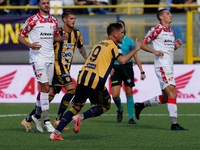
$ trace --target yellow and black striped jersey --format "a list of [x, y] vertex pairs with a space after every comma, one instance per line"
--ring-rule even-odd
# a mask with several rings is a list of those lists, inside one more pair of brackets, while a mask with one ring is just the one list
[[82, 85], [90, 87], [94, 89], [103, 89], [105, 85], [106, 80], [113, 66], [115, 60], [116, 60], [122, 55], [121, 50], [118, 45], [113, 42], [113, 40], [105, 40], [98, 43], [98, 44], [94, 46], [87, 59], [84, 65], [80, 71], [79, 72], [78, 78], [77, 80], [78, 84], [82, 84]]
[[81, 33], [78, 29], [74, 28], [73, 29], [70, 33], [67, 32], [63, 29], [65, 28], [60, 28], [59, 30], [61, 37], [63, 34], [64, 33], [68, 33], [69, 37], [68, 40], [66, 40], [62, 42], [56, 42], [54, 43], [55, 61], [55, 74], [57, 75], [70, 74], [70, 69], [73, 57], [76, 47], [81, 48], [83, 46], [83, 42], [82, 38]]

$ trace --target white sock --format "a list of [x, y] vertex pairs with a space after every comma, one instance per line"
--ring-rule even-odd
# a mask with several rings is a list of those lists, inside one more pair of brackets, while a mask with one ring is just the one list
[[49, 96], [49, 93], [46, 93], [40, 92], [40, 100], [42, 112], [44, 121], [47, 120], [49, 120], [49, 98], [48, 100]]
[[151, 106], [157, 106], [161, 104], [159, 100], [159, 96], [156, 96], [152, 97], [149, 101]]
[[176, 99], [170, 98], [168, 98], [168, 102], [167, 105], [170, 118], [172, 124], [178, 123], [177, 122], [177, 110]]
[[42, 111], [50, 109], [49, 108], [49, 101], [48, 96], [49, 98], [49, 93], [46, 93], [40, 92], [40, 103]]

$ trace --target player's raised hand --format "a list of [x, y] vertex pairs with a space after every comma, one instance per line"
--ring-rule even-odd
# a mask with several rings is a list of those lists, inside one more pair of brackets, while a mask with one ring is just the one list
[[175, 49], [179, 48], [182, 44], [182, 41], [179, 39], [178, 38], [175, 42]]
[[64, 42], [64, 40], [68, 40], [69, 35], [67, 34], [69, 33], [64, 33], [62, 37]]
[[32, 48], [34, 50], [38, 50], [43, 46], [39, 44], [38, 43], [40, 42], [35, 42], [31, 44], [30, 48]]
[[135, 49], [138, 51], [141, 47], [141, 43], [137, 41], [139, 39], [137, 38], [136, 37], [135, 44]]

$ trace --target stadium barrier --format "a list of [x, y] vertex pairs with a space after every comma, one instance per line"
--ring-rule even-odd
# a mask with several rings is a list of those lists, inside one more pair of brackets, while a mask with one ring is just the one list
[[200, 51], [199, 47], [200, 39], [199, 23], [200, 17], [200, 11], [198, 11], [192, 10], [194, 11], [187, 12], [187, 21], [186, 42], [185, 58], [184, 63], [187, 64], [192, 64], [196, 62], [200, 62]]
[[[160, 8], [169, 7], [169, 6], [165, 4], [153, 5], [148, 5], [140, 4], [142, 5], [137, 4], [133, 4], [129, 3], [125, 5], [82, 5], [66, 6], [60, 6], [56, 5], [49, 7], [52, 9], [54, 9], [54, 11], [53, 11], [55, 16], [59, 15], [58, 14], [58, 9], [77, 9], [94, 8], [120, 8], [125, 9], [127, 10], [127, 14], [130, 15], [131, 13], [131, 9], [134, 8]], [[24, 6], [13, 6], [7, 5], [9, 6], [0, 6], [0, 9], [38, 9], [38, 7], [36, 6], [32, 6], [28, 5]], [[175, 4], [171, 5], [171, 7], [200, 7], [200, 5], [196, 4]]]
[[[18, 33], [28, 16], [24, 15], [19, 16], [15, 16], [9, 15], [11, 16], [1, 16], [0, 19], [1, 20], [0, 27], [0, 64], [28, 64], [29, 57], [29, 53], [28, 48], [18, 43]], [[117, 19], [115, 15], [99, 15], [98, 17], [86, 15], [87, 16], [77, 15], [76, 18], [77, 18], [75, 27], [80, 29], [85, 47], [88, 55], [92, 48], [96, 43], [102, 40], [107, 39], [106, 27], [112, 22], [116, 22]], [[120, 19], [122, 18], [126, 24], [126, 35], [134, 40], [138, 37], [138, 40], [141, 41], [149, 29], [159, 23], [155, 14], [153, 15], [121, 15]], [[174, 59], [174, 63], [183, 63], [184, 59], [185, 46], [186, 26], [186, 14], [180, 15], [174, 15], [173, 20], [171, 24], [171, 28], [175, 31], [176, 38], [180, 38], [183, 42], [183, 45], [175, 52]], [[154, 63], [154, 55], [140, 50], [138, 54], [142, 63]], [[74, 55], [73, 62], [77, 64], [84, 63], [84, 60], [80, 54], [78, 50], [76, 50]], [[57, 17], [60, 28], [63, 24], [63, 23], [60, 15]]]
[[[175, 35], [181, 35], [181, 39], [186, 45], [184, 60], [182, 61], [179, 56], [175, 61], [178, 63], [184, 62], [186, 64], [192, 64], [196, 62], [200, 61], [199, 52], [199, 38], [193, 38], [193, 34], [194, 35], [198, 34], [197, 30], [199, 26], [193, 24], [193, 14], [200, 14], [196, 11], [187, 12], [187, 22], [176, 22], [177, 19], [171, 24], [175, 32]], [[101, 31], [106, 31], [105, 29], [108, 22], [102, 22], [98, 23], [93, 20], [89, 20], [88, 22], [80, 23], [75, 24], [82, 28], [83, 33], [85, 42], [90, 48], [100, 40], [106, 38], [106, 33]], [[133, 21], [129, 19], [127, 21], [127, 36], [131, 37], [132, 39], [136, 39], [136, 35], [141, 40], [150, 26], [156, 25], [155, 21], [149, 21], [151, 16], [146, 19], [147, 21], [143, 21], [144, 19], [139, 21]], [[136, 5], [129, 4], [125, 5], [113, 5], [95, 6], [91, 5], [79, 6], [56, 6], [50, 8], [55, 10], [55, 15], [58, 15], [56, 11], [61, 8], [63, 9], [66, 8], [74, 9], [87, 8], [89, 7], [94, 8], [104, 7], [102, 8], [123, 8], [127, 9], [128, 17], [131, 13], [131, 8], [144, 8], [167, 7], [167, 5]], [[19, 29], [23, 24], [15, 24], [15, 31], [10, 24], [6, 24], [4, 28], [1, 21], [0, 27], [1, 33], [0, 42], [4, 44], [3, 42], [9, 44], [8, 40], [12, 40], [13, 43], [17, 43], [17, 36]], [[37, 9], [37, 6], [0, 6], [0, 9]], [[177, 4], [170, 7], [200, 7], [200, 5], [190, 4], [184, 5], [186, 4]], [[145, 56], [144, 63], [152, 63], [152, 61], [146, 61], [150, 58]], [[4, 56], [4, 52], [1, 54], [3, 58], [1, 58], [0, 63], [7, 62], [3, 60]], [[194, 17], [197, 18], [196, 22], [199, 22], [199, 17]], [[177, 50], [179, 51], [175, 53], [179, 53], [181, 51]], [[17, 19], [20, 16], [16, 16]], [[4, 33], [5, 30], [8, 33]], [[180, 55], [182, 56], [182, 51]], [[192, 51], [195, 49], [195, 52]], [[156, 19], [155, 17], [154, 15], [154, 19]], [[10, 34], [10, 39], [9, 37]]]

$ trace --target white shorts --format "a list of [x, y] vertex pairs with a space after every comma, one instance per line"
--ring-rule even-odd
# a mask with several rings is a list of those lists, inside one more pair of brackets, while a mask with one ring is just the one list
[[165, 67], [161, 67], [155, 68], [155, 72], [159, 80], [160, 86], [162, 91], [163, 90], [169, 85], [173, 85], [176, 86], [173, 72], [173, 67], [163, 66]]
[[35, 62], [31, 63], [31, 64], [33, 68], [33, 70], [37, 80], [37, 82], [43, 83], [47, 83], [48, 81], [49, 85], [51, 85], [54, 73], [54, 63], [44, 62]]

